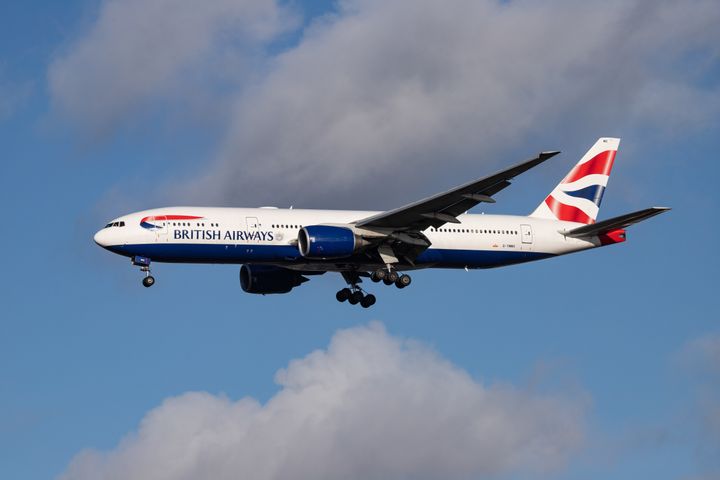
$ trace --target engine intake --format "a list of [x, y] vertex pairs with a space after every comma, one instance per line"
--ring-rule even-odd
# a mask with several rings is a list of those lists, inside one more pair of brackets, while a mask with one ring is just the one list
[[299, 273], [280, 267], [260, 265], [246, 265], [241, 266], [240, 273], [240, 281], [241, 287], [245, 292], [255, 294], [280, 294], [289, 292], [294, 288], [309, 280]]
[[308, 258], [318, 258], [323, 259], [342, 258], [350, 256], [364, 246], [368, 244], [363, 238], [355, 234], [351, 228], [338, 226], [324, 225], [306, 226], [300, 230], [298, 234], [298, 246], [302, 256]]

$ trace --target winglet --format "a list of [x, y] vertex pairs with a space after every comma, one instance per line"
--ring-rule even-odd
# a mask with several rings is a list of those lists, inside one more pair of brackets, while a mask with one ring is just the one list
[[557, 150], [553, 150], [555, 151], [543, 151], [538, 155], [544, 159], [547, 159], [552, 157], [561, 153], [561, 151]]

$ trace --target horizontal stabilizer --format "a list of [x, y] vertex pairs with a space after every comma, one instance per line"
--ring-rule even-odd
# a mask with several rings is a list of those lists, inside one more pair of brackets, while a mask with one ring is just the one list
[[616, 217], [598, 222], [593, 224], [582, 226], [566, 232], [562, 232], [565, 236], [574, 237], [588, 237], [601, 235], [615, 230], [622, 229], [639, 222], [647, 219], [671, 209], [667, 207], [652, 207], [646, 209], [626, 214]]

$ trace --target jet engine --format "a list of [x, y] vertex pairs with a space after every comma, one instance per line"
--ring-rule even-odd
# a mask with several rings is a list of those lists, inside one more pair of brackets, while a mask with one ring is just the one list
[[260, 265], [250, 265], [244, 264], [240, 270], [240, 281], [241, 287], [246, 293], [261, 294], [275, 294], [288, 293], [294, 288], [309, 280], [301, 274], [281, 267]]
[[306, 226], [300, 230], [298, 234], [298, 247], [303, 257], [310, 258], [324, 259], [343, 258], [350, 256], [361, 248], [370, 244], [350, 228], [342, 226], [322, 225]]

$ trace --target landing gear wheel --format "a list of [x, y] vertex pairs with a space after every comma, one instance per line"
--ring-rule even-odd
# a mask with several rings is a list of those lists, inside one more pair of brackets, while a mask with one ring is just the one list
[[344, 288], [339, 291], [338, 291], [336, 295], [336, 299], [340, 302], [344, 302], [350, 298], [352, 292], [351, 292], [349, 288]]
[[393, 270], [391, 270], [387, 275], [387, 280], [391, 283], [388, 283], [388, 285], [394, 283], [398, 281], [399, 276], [397, 272]]
[[387, 271], [383, 269], [379, 269], [377, 270], [371, 274], [371, 280], [376, 283], [381, 281], [385, 279], [387, 275]]
[[412, 281], [411, 277], [408, 275], [403, 274], [405, 275], [401, 275], [395, 283], [396, 287], [400, 289], [404, 288], [410, 285]]
[[348, 300], [350, 304], [354, 305], [362, 301], [364, 297], [363, 293], [359, 290], [354, 292], [350, 295], [349, 300]]
[[149, 275], [144, 278], [143, 277], [142, 284], [146, 287], [150, 287], [155, 284], [155, 278]]
[[364, 308], [368, 308], [376, 303], [376, 297], [372, 294], [367, 294], [360, 302], [361, 306]]

